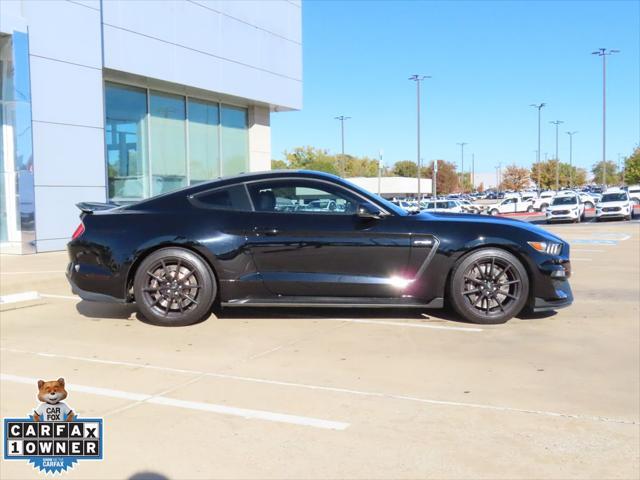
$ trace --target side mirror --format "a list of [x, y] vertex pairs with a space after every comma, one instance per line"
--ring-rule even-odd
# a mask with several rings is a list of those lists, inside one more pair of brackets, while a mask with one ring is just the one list
[[356, 215], [361, 218], [372, 219], [379, 219], [382, 213], [379, 208], [370, 203], [363, 203], [358, 205], [356, 212]]

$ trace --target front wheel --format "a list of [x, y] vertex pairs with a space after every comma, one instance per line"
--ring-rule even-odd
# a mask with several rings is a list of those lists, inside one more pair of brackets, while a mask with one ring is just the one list
[[490, 215], [494, 216], [498, 215], [499, 211], [497, 209], [493, 209], [490, 211]]
[[526, 211], [529, 213], [535, 212], [534, 211], [534, 210], [533, 206], [529, 206]]
[[203, 320], [211, 313], [211, 308], [217, 292], [217, 287], [214, 275], [210, 268], [199, 256], [188, 250], [180, 248], [164, 248], [154, 252], [142, 261], [136, 272], [134, 280], [134, 295], [138, 308], [147, 321], [156, 325], [171, 326], [184, 326], [193, 324]]
[[594, 208], [594, 204], [591, 202], [587, 202], [584, 205], [586, 210], [587, 209], [592, 209]]
[[529, 280], [525, 269], [520, 261], [513, 255], [501, 249], [485, 248], [474, 252], [461, 259], [454, 268], [449, 287], [449, 299], [456, 312], [470, 322], [482, 324], [498, 324], [506, 322], [521, 311], [527, 302], [529, 291]]
[[540, 208], [540, 211], [544, 213], [547, 210], [548, 206], [547, 204], [542, 204]]

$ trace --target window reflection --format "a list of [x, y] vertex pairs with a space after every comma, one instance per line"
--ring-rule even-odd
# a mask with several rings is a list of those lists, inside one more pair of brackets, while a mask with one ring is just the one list
[[148, 196], [147, 127], [146, 123], [147, 101], [145, 90], [131, 87], [107, 85], [106, 90], [106, 142], [109, 185], [109, 198], [115, 201], [134, 201]]
[[110, 200], [126, 203], [213, 179], [221, 175], [231, 175], [248, 170], [249, 160], [248, 135], [248, 109], [161, 92], [107, 82], [105, 89], [106, 95], [106, 141]]

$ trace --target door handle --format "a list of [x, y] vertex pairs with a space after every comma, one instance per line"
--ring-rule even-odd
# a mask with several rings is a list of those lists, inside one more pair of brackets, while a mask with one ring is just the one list
[[253, 230], [254, 233], [259, 235], [263, 235], [270, 236], [276, 235], [280, 232], [277, 228], [273, 227], [255, 227]]

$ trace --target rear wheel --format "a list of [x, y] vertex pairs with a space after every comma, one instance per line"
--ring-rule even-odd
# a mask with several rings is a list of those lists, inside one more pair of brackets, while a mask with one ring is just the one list
[[548, 207], [548, 205], [546, 204], [542, 204], [540, 207], [540, 211], [542, 212], [546, 212], [546, 211]]
[[198, 256], [191, 251], [180, 248], [164, 248], [154, 252], [144, 259], [137, 269], [134, 281], [134, 294], [139, 311], [150, 323], [167, 326], [182, 326], [194, 324], [205, 319], [210, 313], [217, 291], [215, 278], [209, 266]]
[[534, 210], [533, 206], [529, 206], [526, 211], [529, 213], [535, 212], [534, 211]]
[[503, 250], [491, 248], [476, 251], [460, 260], [452, 273], [449, 291], [449, 298], [454, 308], [462, 317], [471, 322], [482, 324], [496, 324], [503, 323], [519, 313], [526, 304], [529, 292], [529, 280], [525, 269], [520, 261], [513, 255]]
[[593, 203], [588, 201], [587, 203], [586, 201], [584, 205], [586, 209], [592, 209], [594, 208], [594, 204]]
[[490, 211], [490, 215], [494, 216], [498, 215], [499, 211], [497, 209], [493, 209]]

